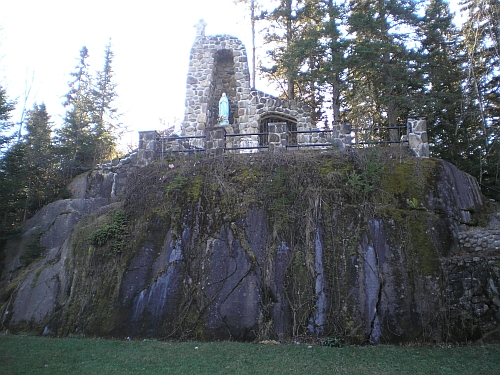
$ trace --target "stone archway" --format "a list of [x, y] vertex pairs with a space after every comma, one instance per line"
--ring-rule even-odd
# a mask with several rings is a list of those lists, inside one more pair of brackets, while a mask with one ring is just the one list
[[218, 102], [223, 92], [228, 96], [230, 107], [229, 122], [236, 133], [241, 131], [242, 117], [250, 100], [250, 80], [246, 52], [243, 44], [236, 38], [225, 35], [198, 37], [191, 50], [189, 67], [187, 79], [185, 109], [184, 119], [182, 123], [182, 136], [203, 136], [206, 127], [216, 126], [218, 117]]
[[[282, 123], [286, 124], [287, 132], [297, 131], [297, 121], [294, 117], [290, 116], [277, 112], [271, 112], [265, 114], [261, 116], [259, 123], [259, 133], [269, 133], [269, 124], [274, 123]], [[289, 133], [287, 137], [287, 144], [293, 145], [297, 144], [297, 133]], [[268, 136], [263, 134], [259, 136], [259, 146], [266, 146], [268, 143]]]
[[232, 51], [227, 49], [223, 49], [215, 52], [214, 57], [213, 80], [212, 80], [210, 97], [208, 122], [209, 126], [217, 125], [218, 119], [218, 104], [222, 93], [226, 93], [230, 104], [229, 117], [229, 124], [232, 125], [235, 123], [234, 119], [238, 109], [236, 93], [237, 91], [237, 84], [235, 76], [235, 65]]

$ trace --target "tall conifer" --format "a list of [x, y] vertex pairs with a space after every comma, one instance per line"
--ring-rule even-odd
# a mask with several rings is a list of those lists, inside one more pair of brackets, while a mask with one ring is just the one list
[[[413, 74], [412, 69], [415, 65], [413, 51], [415, 27], [417, 19], [415, 12], [415, 2], [411, 0], [398, 1], [394, 0], [351, 0], [348, 22], [348, 31], [352, 39], [350, 44], [348, 60], [348, 73], [349, 95], [347, 99], [348, 117], [355, 126], [360, 128], [393, 127], [404, 123], [404, 118], [412, 107], [409, 98], [410, 87], [409, 79]], [[395, 141], [399, 140], [399, 133], [395, 130], [390, 130], [390, 140]]]

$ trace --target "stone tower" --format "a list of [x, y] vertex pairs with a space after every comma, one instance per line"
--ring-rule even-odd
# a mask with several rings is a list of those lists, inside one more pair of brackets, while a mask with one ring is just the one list
[[309, 105], [291, 100], [284, 100], [254, 89], [250, 87], [250, 77], [246, 50], [241, 41], [234, 37], [226, 35], [206, 36], [198, 35], [191, 49], [187, 83], [184, 119], [182, 125], [182, 136], [204, 136], [206, 128], [211, 128], [218, 125], [218, 103], [222, 93], [226, 93], [229, 100], [229, 125], [225, 127], [227, 133], [249, 135], [246, 139], [234, 140], [246, 144], [259, 144], [259, 136], [250, 134], [267, 131], [270, 123], [286, 123], [287, 130], [303, 130], [311, 128], [311, 111]]
[[206, 127], [212, 127], [218, 125], [218, 103], [222, 93], [226, 93], [230, 103], [229, 120], [229, 125], [237, 134], [240, 130], [239, 126], [241, 122], [245, 122], [246, 107], [250, 98], [250, 78], [246, 52], [244, 45], [236, 38], [227, 35], [217, 36], [198, 37], [192, 47], [188, 72], [184, 120], [182, 124], [183, 135], [203, 135]]

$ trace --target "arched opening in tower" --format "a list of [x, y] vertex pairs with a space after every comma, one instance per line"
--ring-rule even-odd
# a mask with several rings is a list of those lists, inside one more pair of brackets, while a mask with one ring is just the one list
[[208, 121], [211, 126], [216, 126], [218, 123], [218, 110], [219, 100], [224, 92], [226, 94], [229, 101], [229, 124], [233, 126], [235, 116], [238, 110], [236, 96], [236, 85], [234, 59], [232, 51], [224, 49], [216, 52], [214, 58], [213, 79], [211, 89], [211, 93], [209, 105], [209, 117]]
[[262, 117], [259, 123], [259, 133], [264, 133], [259, 136], [259, 146], [268, 146], [268, 140], [269, 124], [273, 123], [277, 123], [286, 124], [287, 134], [287, 145], [297, 145], [297, 134], [295, 133], [297, 130], [297, 120], [290, 116], [285, 115], [281, 113], [275, 113], [271, 112], [262, 116]]

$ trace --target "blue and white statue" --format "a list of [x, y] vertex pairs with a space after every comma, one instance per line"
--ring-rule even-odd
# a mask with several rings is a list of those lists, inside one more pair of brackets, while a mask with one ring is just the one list
[[229, 102], [225, 92], [223, 93], [219, 101], [219, 125], [226, 126], [224, 125], [229, 125], [228, 118], [229, 120]]

